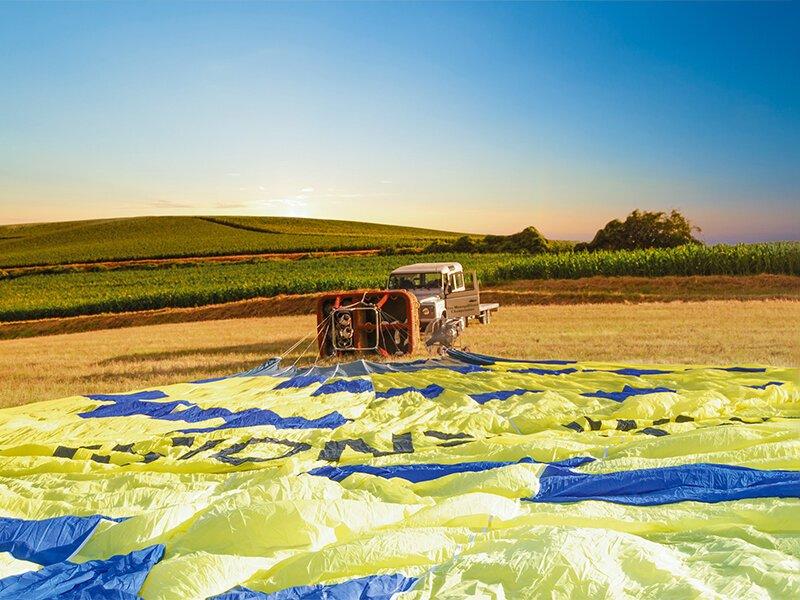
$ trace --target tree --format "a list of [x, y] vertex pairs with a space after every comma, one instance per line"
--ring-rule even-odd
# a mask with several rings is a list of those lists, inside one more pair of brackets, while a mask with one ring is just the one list
[[616, 219], [607, 223], [603, 229], [599, 230], [591, 242], [576, 245], [575, 250], [586, 250], [590, 251], [656, 248], [669, 248], [689, 244], [702, 243], [692, 236], [693, 231], [700, 232], [699, 228], [694, 226], [678, 210], [673, 210], [669, 213], [642, 211], [636, 209], [623, 221]]
[[451, 246], [451, 250], [455, 252], [471, 253], [475, 253], [480, 251], [479, 247], [471, 237], [466, 235], [457, 239]]
[[496, 235], [487, 235], [481, 241], [469, 236], [463, 236], [451, 242], [435, 241], [428, 246], [425, 251], [431, 253], [455, 252], [468, 253], [500, 253], [533, 254], [547, 252], [549, 248], [549, 241], [534, 227], [530, 226], [520, 232], [508, 236]]
[[486, 236], [485, 242], [490, 252], [518, 253], [531, 254], [543, 253], [548, 251], [548, 242], [544, 236], [533, 226], [529, 226], [520, 232], [506, 236]]

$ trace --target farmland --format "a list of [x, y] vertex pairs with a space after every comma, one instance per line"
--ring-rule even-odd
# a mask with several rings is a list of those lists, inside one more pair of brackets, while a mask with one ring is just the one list
[[248, 254], [275, 252], [302, 252], [385, 248], [400, 246], [423, 247], [435, 239], [450, 239], [462, 234], [417, 228], [343, 221], [271, 217], [140, 217], [134, 218], [0, 226], [0, 268], [133, 259]]
[[727, 246], [686, 246], [673, 249], [585, 253], [568, 252], [527, 256], [490, 254], [468, 255], [409, 255], [336, 258], [314, 258], [292, 261], [257, 261], [231, 264], [219, 263], [176, 265], [165, 268], [136, 268], [23, 275], [0, 280], [0, 320], [5, 321], [175, 307], [188, 307], [282, 294], [297, 294], [329, 290], [383, 286], [390, 269], [411, 262], [458, 260], [469, 270], [476, 269], [484, 285], [523, 279], [571, 279], [594, 276], [640, 276], [645, 277], [703, 275], [744, 275], [764, 273], [800, 275], [800, 242]]

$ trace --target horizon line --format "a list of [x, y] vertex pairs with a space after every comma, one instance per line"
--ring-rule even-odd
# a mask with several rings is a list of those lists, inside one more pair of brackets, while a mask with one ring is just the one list
[[[402, 225], [388, 222], [362, 221], [351, 219], [333, 219], [314, 217], [296, 217], [281, 215], [197, 214], [170, 214], [166, 215], [148, 214], [130, 216], [118, 216], [95, 218], [80, 218], [65, 220], [39, 221], [0, 222], [0, 227], [30, 226], [34, 225], [78, 223], [97, 221], [106, 221], [136, 219], [178, 218], [243, 218], [285, 219], [315, 221], [327, 221], [356, 223], [368, 225], [378, 225], [410, 229], [417, 229], [444, 233], [476, 236], [499, 235], [497, 234], [457, 231], [414, 225]], [[747, 244], [793, 242], [800, 242], [800, 238], [795, 239], [783, 238], [748, 242], [744, 241], [700, 241], [711, 245], [720, 244], [730, 245]], [[546, 240], [554, 241], [578, 243], [591, 240], [584, 240], [553, 238], [544, 236]], [[541, 232], [539, 228], [534, 225], [529, 225], [525, 227], [534, 227]], [[500, 235], [510, 235], [518, 232], [514, 232]]]

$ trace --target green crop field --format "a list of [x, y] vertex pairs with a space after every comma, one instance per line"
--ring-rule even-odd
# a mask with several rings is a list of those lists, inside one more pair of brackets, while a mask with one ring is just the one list
[[800, 275], [800, 242], [777, 242], [773, 243], [726, 245], [687, 245], [675, 248], [638, 250], [585, 252], [566, 252], [528, 257], [515, 257], [496, 266], [491, 272], [491, 279], [505, 281], [519, 279], [570, 279], [597, 275], [612, 276], [642, 276], [653, 277], [673, 275], [750, 275], [762, 273]]
[[521, 279], [586, 277], [596, 275], [628, 275], [651, 276], [678, 275], [743, 275], [764, 273], [800, 275], [800, 242], [728, 246], [688, 246], [665, 250], [545, 254], [529, 256], [493, 254], [463, 255], [408, 255], [335, 258], [330, 257], [291, 261], [258, 261], [228, 264], [211, 263], [176, 265], [165, 268], [135, 268], [50, 274], [31, 274], [0, 279], [0, 320], [4, 321], [173, 307], [195, 306], [286, 293], [303, 293], [329, 290], [384, 286], [390, 269], [412, 262], [458, 260], [469, 270], [477, 270], [483, 284]]
[[303, 252], [382, 248], [403, 246], [424, 247], [435, 239], [452, 239], [462, 234], [425, 229], [344, 221], [271, 217], [139, 217], [135, 218], [0, 226], [0, 268], [24, 266], [151, 258], [162, 258], [284, 252]]

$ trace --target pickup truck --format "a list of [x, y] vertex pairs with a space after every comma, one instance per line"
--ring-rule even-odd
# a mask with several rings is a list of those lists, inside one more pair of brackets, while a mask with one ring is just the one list
[[465, 284], [465, 277], [462, 265], [457, 262], [417, 263], [404, 266], [392, 271], [389, 277], [388, 288], [408, 291], [416, 297], [420, 304], [419, 320], [421, 329], [440, 318], [461, 318], [465, 327], [471, 318], [478, 318], [481, 323], [488, 323], [493, 312], [499, 309], [499, 303], [480, 303], [480, 295], [476, 273], [472, 272], [472, 285], [468, 288]]

